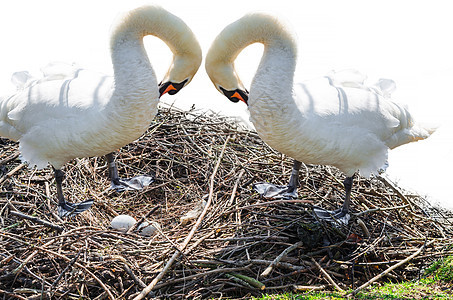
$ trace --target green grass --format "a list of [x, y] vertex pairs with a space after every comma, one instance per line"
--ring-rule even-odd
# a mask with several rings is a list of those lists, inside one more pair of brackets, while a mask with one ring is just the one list
[[449, 256], [433, 263], [425, 272], [425, 277], [415, 282], [391, 283], [387, 283], [381, 286], [373, 286], [365, 291], [359, 293], [354, 297], [346, 295], [342, 295], [336, 292], [310, 292], [298, 294], [294, 293], [288, 293], [276, 295], [266, 295], [260, 298], [251, 298], [255, 300], [307, 300], [328, 299], [330, 300], [345, 299], [432, 299], [440, 300], [447, 299], [453, 299], [453, 256]]
[[435, 280], [441, 282], [449, 283], [453, 283], [453, 256], [448, 256], [450, 257], [443, 258], [438, 261], [434, 262], [426, 271], [425, 274], [431, 277]]

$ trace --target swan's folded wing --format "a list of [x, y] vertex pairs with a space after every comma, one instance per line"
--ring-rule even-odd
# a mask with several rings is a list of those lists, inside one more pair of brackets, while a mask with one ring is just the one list
[[36, 79], [27, 71], [22, 71], [13, 73], [11, 78], [11, 82], [15, 85], [17, 90], [20, 90], [25, 88], [32, 84]]

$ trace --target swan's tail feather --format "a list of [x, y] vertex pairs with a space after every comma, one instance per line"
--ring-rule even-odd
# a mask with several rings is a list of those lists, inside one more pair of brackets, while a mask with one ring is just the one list
[[410, 128], [406, 128], [395, 133], [387, 142], [387, 146], [391, 149], [393, 149], [397, 147], [408, 143], [426, 139], [427, 138], [436, 131], [437, 127], [433, 126], [418, 124], [416, 124]]

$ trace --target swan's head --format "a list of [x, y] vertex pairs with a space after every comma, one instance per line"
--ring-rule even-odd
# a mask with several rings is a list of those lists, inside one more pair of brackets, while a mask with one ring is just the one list
[[180, 51], [173, 51], [174, 54], [173, 61], [167, 73], [164, 78], [159, 85], [159, 92], [160, 96], [161, 96], [167, 93], [173, 95], [180, 91], [181, 89], [189, 84], [198, 70], [201, 63], [202, 58], [201, 49], [196, 39], [193, 39], [185, 49], [188, 53], [184, 53]]
[[209, 77], [218, 91], [225, 96], [231, 101], [236, 103], [237, 102], [242, 101], [247, 104], [249, 92], [247, 90], [244, 86], [237, 73], [234, 66], [234, 60], [237, 55], [233, 58], [230, 52], [225, 51], [229, 46], [218, 42], [218, 37], [211, 47], [206, 57], [205, 67]]
[[225, 96], [231, 101], [236, 103], [237, 102], [242, 101], [247, 104], [248, 98], [249, 93], [240, 80], [234, 67], [234, 63], [215, 57], [215, 50], [213, 53], [211, 48], [206, 58], [206, 70], [210, 78], [217, 90]]
[[142, 42], [142, 38], [147, 35], [152, 35], [162, 40], [169, 47], [173, 54], [173, 60], [164, 78], [159, 85], [159, 92], [161, 97], [164, 93], [175, 94], [188, 84], [189, 84], [198, 70], [202, 60], [202, 53], [201, 48], [194, 34], [185, 22], [176, 16], [161, 7], [153, 5], [146, 5], [126, 12], [118, 17], [112, 26], [111, 47], [113, 49], [119, 44], [129, 40]]
[[249, 45], [255, 43], [262, 43], [266, 47], [273, 48], [271, 47], [286, 49], [295, 53], [297, 48], [293, 34], [286, 24], [276, 17], [265, 13], [253, 13], [248, 14], [227, 26], [221, 31], [212, 44], [205, 58], [205, 66], [207, 73], [217, 90], [233, 102], [243, 101], [247, 104], [249, 93], [241, 81], [234, 67], [234, 62], [241, 51]]

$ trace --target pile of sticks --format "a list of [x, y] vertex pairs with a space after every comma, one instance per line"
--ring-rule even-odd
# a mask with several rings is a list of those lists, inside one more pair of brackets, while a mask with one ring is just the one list
[[[341, 205], [344, 197], [343, 175], [333, 167], [308, 165], [302, 168], [298, 200], [264, 200], [250, 188], [253, 183], [262, 181], [285, 184], [291, 171], [291, 160], [266, 146], [255, 133], [239, 127], [233, 120], [208, 113], [185, 112], [169, 107], [163, 107], [145, 135], [135, 142], [121, 149], [117, 155], [120, 176], [127, 177], [143, 174], [154, 174], [157, 181], [143, 190], [117, 193], [110, 189], [105, 158], [83, 158], [74, 160], [65, 166], [66, 178], [63, 189], [68, 201], [77, 203], [92, 197], [96, 202], [91, 209], [74, 218], [61, 220], [56, 213], [56, 189], [51, 169], [30, 169], [19, 160], [18, 144], [0, 139], [0, 293], [11, 299], [71, 298], [78, 299], [140, 299], [150, 296], [161, 298], [247, 297], [287, 291], [328, 290], [357, 293], [373, 283], [411, 280], [423, 275], [423, 269], [441, 257], [452, 254], [453, 214], [432, 205], [421, 197], [403, 191], [385, 177], [365, 178], [356, 176], [352, 196], [352, 218], [347, 226], [323, 222], [316, 219], [312, 213], [313, 205], [333, 210]], [[161, 226], [152, 237], [140, 236], [133, 228], [126, 233], [110, 229], [110, 220], [120, 214], [130, 215], [138, 221], [158, 222]]]

